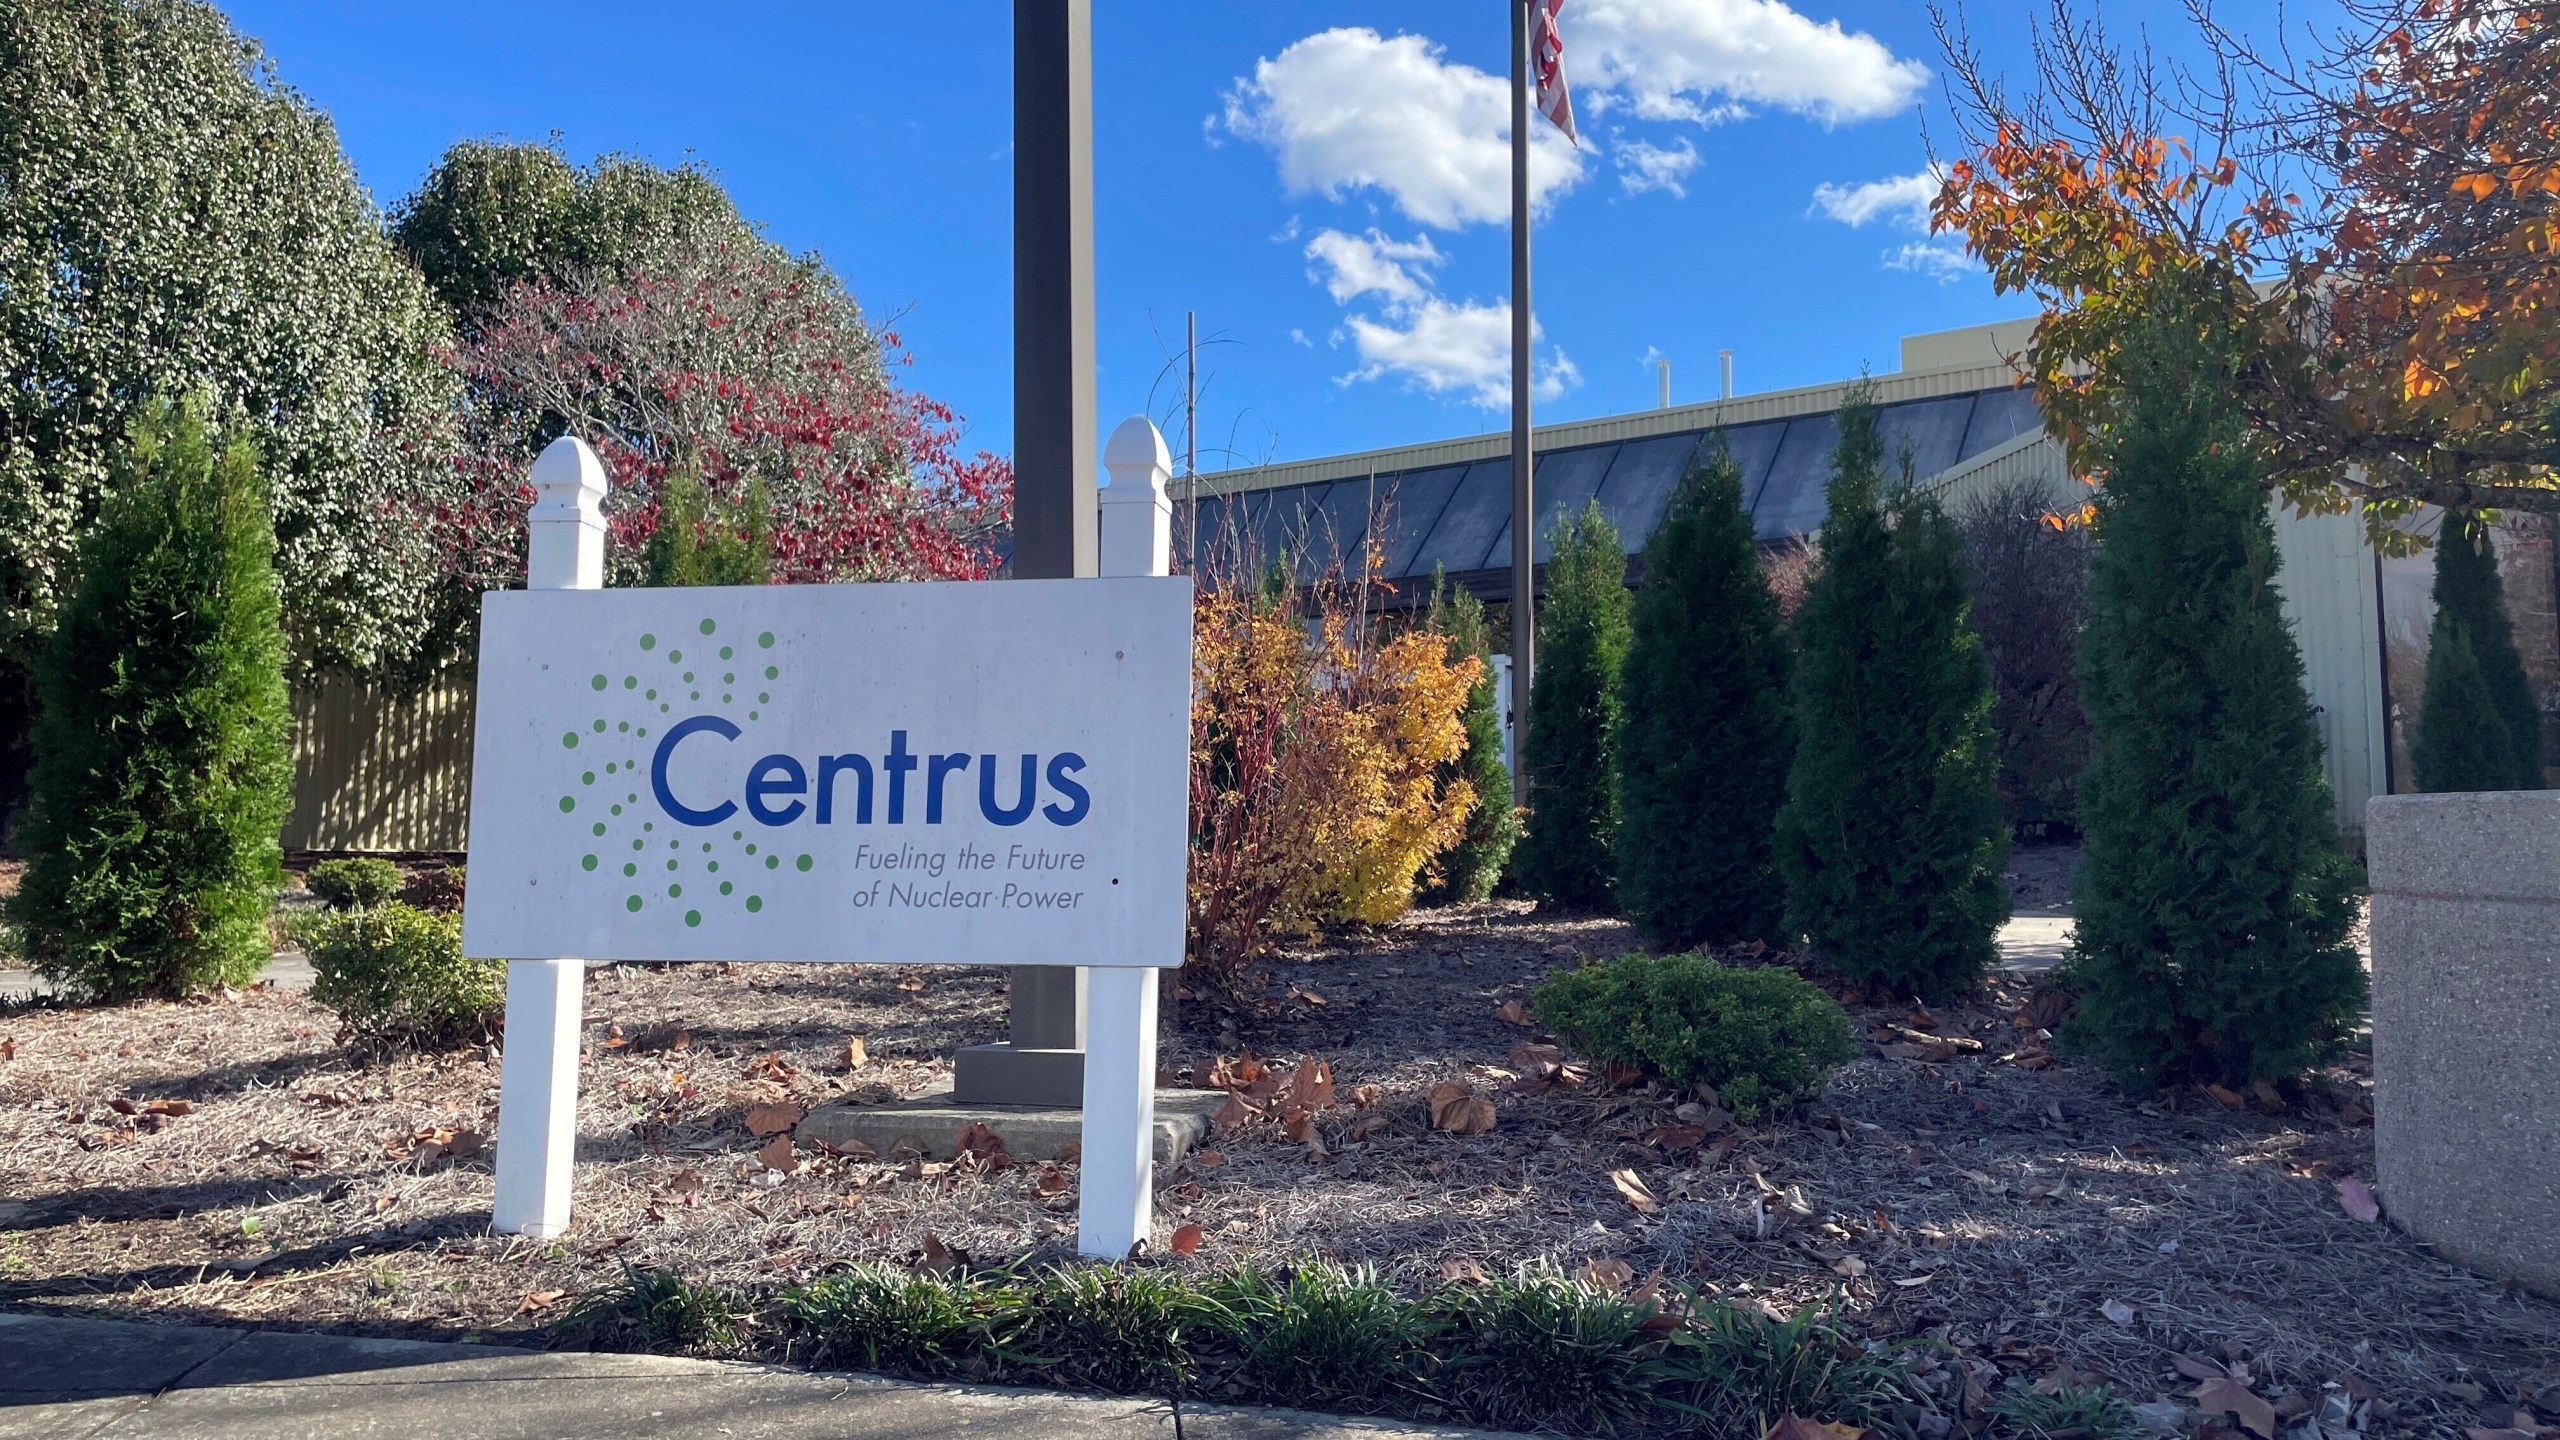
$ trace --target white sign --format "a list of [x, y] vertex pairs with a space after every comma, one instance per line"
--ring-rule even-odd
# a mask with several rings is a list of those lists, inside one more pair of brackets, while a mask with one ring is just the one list
[[496, 958], [1179, 966], [1184, 943], [1192, 586], [1187, 577], [1050, 581], [501, 592], [484, 597], [470, 827], [472, 875], [463, 928], [466, 953]]

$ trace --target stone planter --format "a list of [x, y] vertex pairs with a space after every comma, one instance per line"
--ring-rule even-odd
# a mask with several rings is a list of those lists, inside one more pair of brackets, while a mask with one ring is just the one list
[[2560, 791], [2376, 797], [2368, 807], [2377, 1169], [2380, 1192], [2391, 1219], [2453, 1261], [2560, 1296], [2560, 1066]]

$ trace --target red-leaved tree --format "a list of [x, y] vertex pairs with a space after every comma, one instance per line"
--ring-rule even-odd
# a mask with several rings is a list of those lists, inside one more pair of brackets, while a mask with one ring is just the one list
[[522, 582], [529, 465], [544, 444], [565, 433], [594, 445], [610, 476], [608, 584], [637, 581], [641, 548], [661, 523], [666, 486], [689, 481], [709, 499], [707, 525], [751, 515], [769, 576], [778, 582], [983, 578], [997, 562], [992, 540], [1010, 518], [1012, 467], [991, 453], [963, 454], [961, 425], [948, 406], [892, 382], [891, 371], [910, 363], [893, 331], [872, 329], [841, 285], [820, 263], [752, 242], [692, 248], [628, 278], [598, 271], [566, 282], [524, 281], [503, 294], [457, 359], [468, 391], [463, 435], [447, 487], [429, 497], [419, 522], [433, 528], [458, 582], [458, 598]]

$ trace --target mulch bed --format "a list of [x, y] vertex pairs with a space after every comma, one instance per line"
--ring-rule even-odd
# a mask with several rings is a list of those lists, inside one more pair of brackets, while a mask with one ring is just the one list
[[[1159, 1224], [1200, 1227], [1187, 1267], [1322, 1254], [1424, 1280], [1539, 1261], [1608, 1276], [1663, 1274], [1781, 1310], [1836, 1300], [1860, 1337], [1939, 1342], [1930, 1384], [1959, 1390], [2069, 1373], [2113, 1381], [2135, 1401], [2188, 1397], [2208, 1371], [2233, 1371], [2276, 1405], [2289, 1440], [2408, 1434], [2535, 1424], [2519, 1401], [2559, 1402], [2560, 1307], [2443, 1263], [2393, 1228], [2350, 1216], [2337, 1182], [2371, 1175], [2369, 1079], [2362, 1057], [2281, 1094], [2129, 1098], [2088, 1067], [2051, 1057], [2020, 1022], [2049, 1018], [2022, 982], [1996, 982], [1970, 1006], [1927, 1014], [1850, 997], [1863, 1052], [1810, 1107], [1757, 1128], [1696, 1127], [1683, 1097], [1553, 1071], [1505, 1011], [1548, 967], [1636, 946], [1620, 922], [1552, 918], [1500, 903], [1419, 914], [1393, 930], [1286, 949], [1268, 965], [1266, 1009], [1239, 1017], [1191, 1011], [1162, 1063], [1194, 1083], [1249, 1049], [1278, 1073], [1320, 1059], [1341, 1102], [1313, 1116], [1314, 1145], [1288, 1139], [1276, 1117], [1232, 1128], [1161, 1183]], [[1001, 971], [755, 966], [623, 967], [590, 975], [575, 1230], [547, 1244], [486, 1231], [498, 1070], [489, 1050], [436, 1057], [364, 1056], [336, 1043], [334, 1017], [305, 999], [264, 990], [197, 1003], [0, 1013], [0, 1307], [432, 1338], [527, 1340], [627, 1263], [758, 1289], [813, 1276], [835, 1261], [957, 1251], [988, 1261], [1069, 1256], [1074, 1168], [794, 1153], [789, 1174], [769, 1168], [774, 1108], [909, 1095], [946, 1076], [953, 1049], [1002, 1034]], [[1426, 1091], [1450, 1081], [1492, 1102], [1489, 1134], [1434, 1130]]]

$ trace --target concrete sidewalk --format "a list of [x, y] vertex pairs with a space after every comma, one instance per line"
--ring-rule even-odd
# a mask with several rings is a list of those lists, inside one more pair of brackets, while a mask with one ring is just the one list
[[[916, 1384], [745, 1364], [380, 1340], [228, 1328], [131, 1324], [0, 1313], [0, 1440], [267, 1440], [374, 1435], [470, 1440], [732, 1436], [758, 1440], [1160, 1440], [1177, 1436], [1176, 1415], [1160, 1400]], [[1184, 1405], [1179, 1422], [1182, 1440], [1454, 1440], [1475, 1432], [1287, 1412]]]

